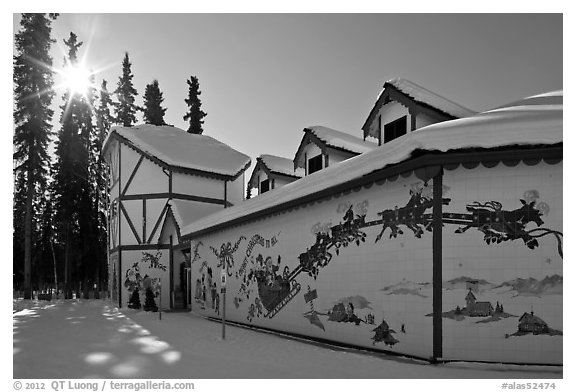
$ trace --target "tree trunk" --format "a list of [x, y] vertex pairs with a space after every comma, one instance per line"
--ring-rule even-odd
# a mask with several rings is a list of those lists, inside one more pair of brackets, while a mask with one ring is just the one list
[[32, 175], [29, 171], [27, 179], [27, 194], [25, 210], [24, 235], [24, 299], [31, 299], [32, 294], [31, 291], [31, 270], [32, 248], [32, 234], [33, 212], [34, 186]]
[[70, 293], [69, 280], [69, 248], [70, 250], [69, 241], [69, 225], [65, 223], [65, 238], [64, 261], [64, 283], [65, 299], [71, 299], [72, 297]]

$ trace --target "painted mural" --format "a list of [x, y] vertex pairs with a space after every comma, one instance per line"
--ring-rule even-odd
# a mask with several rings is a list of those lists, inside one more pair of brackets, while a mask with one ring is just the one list
[[[162, 252], [158, 251], [154, 254], [143, 250], [141, 259], [135, 262], [126, 270], [123, 285], [129, 294], [128, 301], [128, 307], [139, 309], [142, 302], [141, 298], [145, 296], [148, 289], [152, 291], [154, 298], [159, 297], [161, 293], [161, 278], [153, 276], [155, 270], [167, 272], [167, 266], [161, 263]], [[154, 299], [146, 298], [150, 306], [145, 306], [145, 310], [150, 309], [157, 309]]]
[[[386, 186], [393, 189], [386, 197], [378, 197], [376, 189], [360, 192], [353, 198], [323, 203], [324, 220], [308, 224], [314, 240], [298, 248], [293, 245], [307, 236], [299, 225], [260, 224], [268, 231], [284, 230], [271, 235], [264, 232], [249, 234], [235, 230], [236, 236], [218, 241], [222, 236], [209, 236], [193, 244], [193, 261], [199, 265], [195, 298], [201, 309], [218, 314], [218, 287], [214, 281], [212, 268], [224, 269], [234, 284], [232, 303], [239, 321], [363, 345], [424, 356], [420, 351], [430, 349], [432, 283], [431, 274], [432, 185], [411, 177]], [[467, 246], [497, 264], [499, 254], [546, 254], [547, 265], [555, 258], [562, 260], [562, 228], [547, 223], [554, 205], [540, 198], [546, 193], [534, 187], [526, 187], [520, 192], [505, 194], [502, 198], [490, 197], [490, 191], [463, 192], [472, 199], [462, 198], [458, 179], [453, 176], [442, 187], [442, 221], [447, 249]], [[527, 306], [528, 302], [520, 299], [562, 295], [562, 274], [551, 274], [541, 278], [523, 277], [497, 281], [466, 274], [468, 264], [464, 257], [449, 258], [444, 275], [452, 278], [443, 281], [443, 319], [451, 323], [445, 330], [448, 352], [457, 357], [474, 345], [467, 336], [475, 336], [477, 328], [487, 328], [495, 346], [503, 339], [509, 342], [527, 336], [562, 337], [557, 320], [550, 324], [546, 316]], [[378, 280], [385, 283], [375, 290], [373, 282]], [[514, 260], [514, 267], [506, 267], [512, 272], [519, 267]], [[477, 343], [480, 350], [486, 341], [480, 339]], [[513, 361], [516, 352], [505, 357]], [[451, 277], [458, 269], [463, 275]], [[487, 361], [498, 357], [486, 354]], [[557, 347], [551, 356], [558, 358]], [[562, 221], [555, 217], [552, 224]], [[486, 270], [495, 271], [491, 264]]]

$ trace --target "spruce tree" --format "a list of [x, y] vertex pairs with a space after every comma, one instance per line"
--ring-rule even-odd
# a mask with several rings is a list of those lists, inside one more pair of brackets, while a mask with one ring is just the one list
[[119, 79], [116, 90], [114, 92], [117, 98], [118, 102], [114, 104], [116, 116], [116, 122], [122, 126], [129, 127], [136, 123], [136, 111], [141, 109], [135, 104], [135, 98], [138, 94], [132, 83], [133, 75], [131, 69], [131, 65], [127, 51], [122, 63], [122, 75]]
[[188, 133], [199, 134], [203, 133], [202, 125], [204, 122], [203, 118], [208, 114], [201, 110], [201, 101], [199, 97], [201, 93], [198, 80], [195, 76], [191, 76], [187, 83], [189, 87], [188, 97], [185, 101], [189, 108], [188, 112], [183, 117], [184, 121], [189, 121]]
[[[90, 149], [93, 130], [92, 119], [92, 110], [93, 98], [90, 90], [86, 96], [72, 91], [66, 91], [63, 96], [62, 113], [60, 121], [61, 125], [55, 150], [56, 160], [54, 167], [54, 181], [52, 186], [54, 209], [54, 220], [58, 235], [59, 243], [63, 245], [64, 267], [64, 280], [68, 298], [71, 294], [71, 283], [73, 279], [77, 284], [83, 277], [79, 267], [83, 264], [87, 264], [88, 260], [92, 258], [93, 227], [92, 188], [90, 177]], [[70, 33], [69, 39], [63, 41], [68, 48], [68, 57], [65, 61], [66, 66], [75, 66], [78, 60], [77, 53], [83, 42], [78, 42], [77, 37], [74, 33]]]
[[165, 125], [164, 116], [167, 108], [162, 108], [161, 104], [164, 100], [162, 92], [160, 91], [158, 81], [154, 80], [152, 83], [147, 85], [145, 90], [144, 99], [144, 103], [143, 114], [144, 120], [147, 124], [158, 125], [158, 126]]
[[31, 272], [33, 252], [34, 224], [40, 212], [34, 208], [39, 195], [43, 194], [47, 184], [46, 177], [49, 164], [48, 145], [52, 134], [51, 123], [53, 111], [50, 107], [54, 93], [52, 89], [53, 83], [52, 59], [49, 53], [51, 45], [54, 41], [51, 37], [51, 22], [56, 19], [57, 14], [22, 14], [19, 31], [15, 37], [15, 48], [13, 80], [14, 84], [14, 133], [13, 137], [14, 191], [14, 202], [13, 206], [14, 218], [13, 243], [23, 243], [23, 247], [14, 250], [14, 257], [24, 256], [24, 298], [31, 298]]
[[97, 254], [97, 274], [99, 280], [106, 279], [106, 266], [107, 232], [108, 230], [106, 217], [109, 199], [108, 194], [108, 190], [109, 174], [103, 157], [101, 153], [103, 145], [114, 119], [110, 112], [110, 108], [113, 104], [107, 86], [107, 81], [103, 79], [100, 89], [99, 102], [96, 110], [96, 134], [93, 146], [93, 153], [95, 157], [95, 164], [92, 166], [95, 191], [94, 200], [97, 228], [97, 242], [99, 250]]

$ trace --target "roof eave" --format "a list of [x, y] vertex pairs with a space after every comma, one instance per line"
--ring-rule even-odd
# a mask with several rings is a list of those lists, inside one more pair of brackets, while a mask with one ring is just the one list
[[168, 163], [161, 159], [144, 150], [135, 144], [129, 139], [119, 134], [113, 129], [108, 136], [102, 150], [102, 154], [105, 154], [109, 144], [114, 137], [121, 143], [123, 143], [136, 151], [160, 166], [171, 171], [176, 172], [204, 177], [214, 178], [222, 180], [232, 181], [237, 179], [240, 175], [250, 167], [251, 163], [250, 159], [234, 174], [228, 174], [213, 172], [176, 165]]

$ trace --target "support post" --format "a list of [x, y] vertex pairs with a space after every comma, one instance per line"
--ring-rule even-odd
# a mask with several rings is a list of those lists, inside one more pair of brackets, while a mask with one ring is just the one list
[[432, 246], [433, 256], [433, 346], [433, 361], [437, 361], [442, 358], [442, 265], [442, 193], [443, 169], [441, 168], [433, 178], [433, 242]]
[[174, 286], [174, 267], [173, 248], [174, 244], [173, 241], [173, 237], [174, 236], [170, 235], [169, 240], [170, 247], [169, 254], [169, 288], [170, 292], [169, 303], [170, 310], [174, 308], [173, 298]]
[[221, 279], [222, 309], [222, 339], [225, 340], [225, 335], [226, 313], [226, 285], [227, 271], [227, 267], [224, 262], [223, 267], [221, 271]]

